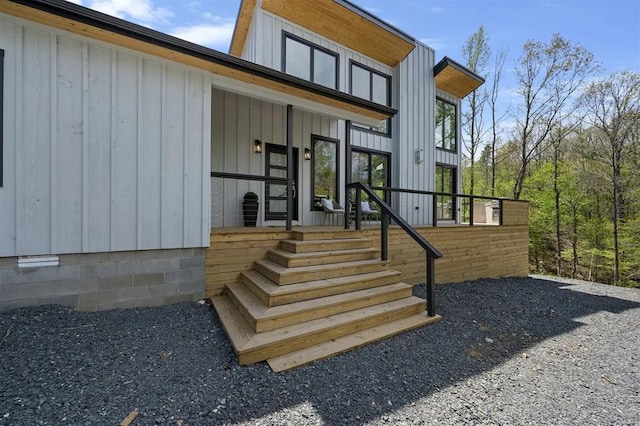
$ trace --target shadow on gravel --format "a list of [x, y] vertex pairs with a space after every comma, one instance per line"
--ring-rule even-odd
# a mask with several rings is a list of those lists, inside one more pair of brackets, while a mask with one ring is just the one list
[[[117, 424], [134, 408], [141, 410], [134, 424], [149, 424], [217, 424], [255, 421], [284, 409], [296, 410], [302, 404], [300, 423], [357, 424], [379, 418], [421, 398], [488, 370], [524, 352], [536, 343], [583, 326], [577, 319], [602, 311], [616, 313], [640, 307], [640, 303], [611, 297], [599, 296], [573, 290], [571, 285], [532, 278], [485, 280], [437, 287], [438, 309], [443, 321], [346, 354], [288, 372], [275, 374], [264, 364], [240, 367], [214, 311], [204, 305], [184, 304], [157, 308], [85, 314], [58, 307], [22, 309], [0, 314], [0, 370], [2, 378], [0, 423], [12, 424], [33, 423], [33, 419], [51, 423], [88, 423]], [[416, 287], [416, 295], [423, 296], [420, 287]]]

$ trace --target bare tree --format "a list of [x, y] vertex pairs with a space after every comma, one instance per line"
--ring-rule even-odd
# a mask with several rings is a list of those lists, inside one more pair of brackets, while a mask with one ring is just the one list
[[519, 167], [513, 189], [513, 197], [519, 200], [522, 188], [531, 161], [537, 155], [541, 155], [547, 148], [545, 143], [558, 116], [568, 104], [570, 100], [583, 85], [586, 78], [594, 74], [598, 67], [591, 52], [562, 38], [559, 34], [555, 34], [549, 44], [535, 41], [526, 42], [516, 70], [518, 86], [516, 92], [522, 99], [522, 104], [516, 119], [516, 137], [519, 153]]
[[492, 74], [492, 85], [490, 94], [489, 105], [491, 113], [491, 127], [492, 131], [491, 148], [491, 196], [496, 196], [496, 153], [497, 145], [499, 141], [498, 134], [498, 128], [501, 122], [507, 114], [506, 110], [498, 116], [497, 106], [500, 84], [502, 77], [507, 52], [504, 50], [500, 50], [495, 57], [494, 68]]
[[[469, 110], [463, 113], [464, 123], [469, 137], [469, 141], [464, 143], [469, 154], [470, 166], [470, 193], [474, 195], [475, 183], [475, 157], [481, 142], [483, 131], [483, 111], [488, 99], [487, 90], [482, 87], [471, 93], [469, 100]], [[468, 38], [463, 48], [463, 55], [466, 60], [468, 68], [473, 72], [481, 75], [486, 72], [486, 66], [490, 58], [491, 52], [489, 44], [489, 36], [485, 33], [483, 25], [478, 30]]]
[[618, 283], [620, 278], [619, 226], [625, 215], [625, 186], [623, 176], [623, 163], [627, 154], [630, 158], [633, 150], [637, 149], [638, 142], [637, 137], [640, 124], [640, 74], [624, 71], [610, 76], [604, 80], [593, 83], [588, 86], [581, 98], [587, 114], [586, 120], [596, 131], [593, 140], [595, 158], [608, 168], [611, 200], [612, 205], [611, 218], [613, 229], [613, 249], [614, 253], [613, 272], [614, 285]]

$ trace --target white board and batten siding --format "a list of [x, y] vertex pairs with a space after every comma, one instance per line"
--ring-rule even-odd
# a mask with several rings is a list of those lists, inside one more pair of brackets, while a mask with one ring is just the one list
[[[259, 175], [265, 175], [266, 148], [264, 144], [286, 145], [286, 106], [256, 99], [214, 88], [212, 92], [212, 107], [213, 111], [211, 165], [213, 171], [220, 172]], [[324, 136], [340, 140], [340, 169], [345, 168], [344, 122], [293, 108], [293, 133], [294, 147], [298, 148], [299, 192], [299, 225], [321, 224], [324, 214], [320, 212], [311, 212], [311, 162], [303, 159], [304, 148], [312, 148], [312, 135]], [[252, 191], [259, 195], [260, 201], [258, 220], [258, 225], [270, 225], [276, 223], [264, 222], [264, 184], [260, 182], [231, 179], [213, 178], [211, 189], [211, 214], [213, 226], [242, 226], [243, 221], [241, 204], [245, 192]], [[256, 138], [263, 143], [263, 154], [253, 153], [253, 142]], [[344, 176], [340, 176], [339, 189], [344, 187]]]
[[209, 246], [209, 184], [211, 80], [207, 73], [4, 15], [0, 15], [0, 48], [5, 49], [5, 79], [4, 120], [5, 166], [4, 187], [0, 189], [0, 256], [79, 253]]

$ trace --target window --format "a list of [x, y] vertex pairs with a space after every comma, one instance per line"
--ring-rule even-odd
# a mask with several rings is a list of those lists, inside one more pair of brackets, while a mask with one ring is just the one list
[[[451, 167], [436, 165], [435, 188], [435, 192], [452, 194], [456, 192], [456, 169]], [[437, 195], [437, 220], [455, 220], [455, 197], [447, 195]]]
[[436, 110], [435, 137], [436, 147], [442, 149], [452, 151], [456, 151], [457, 124], [456, 109], [456, 105], [444, 101], [440, 99], [436, 99]]
[[[380, 104], [390, 106], [391, 104], [391, 77], [356, 62], [350, 60], [350, 74], [351, 78], [350, 83], [351, 94], [358, 97]], [[380, 125], [375, 127], [356, 124], [353, 125], [359, 128], [390, 136], [390, 119], [380, 121]]]
[[3, 95], [4, 75], [4, 50], [0, 49], [0, 187], [3, 187], [3, 124], [3, 113], [4, 115], [3, 107], [4, 93]]
[[[389, 168], [390, 162], [390, 158], [389, 154], [380, 152], [360, 150], [352, 149], [352, 171], [351, 182], [361, 182], [373, 187], [386, 187], [390, 186], [390, 172]], [[390, 202], [382, 190], [376, 190], [377, 195], [384, 200]], [[367, 199], [366, 194], [363, 194], [363, 200]]]
[[314, 136], [312, 142], [312, 192], [313, 196], [312, 205], [312, 210], [322, 210], [322, 199], [325, 198], [338, 201], [338, 164], [339, 160], [338, 153], [338, 140], [318, 136]]
[[313, 44], [307, 41], [288, 33], [284, 32], [283, 47], [284, 45], [283, 62], [283, 71], [288, 74], [334, 89], [338, 89], [338, 54], [329, 50]]

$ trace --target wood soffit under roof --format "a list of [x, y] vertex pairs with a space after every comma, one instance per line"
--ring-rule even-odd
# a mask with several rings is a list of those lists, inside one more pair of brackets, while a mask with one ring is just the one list
[[0, 12], [104, 42], [116, 45], [207, 71], [236, 80], [273, 90], [378, 120], [382, 120], [394, 115], [396, 110], [364, 100], [290, 76], [280, 72], [155, 31], [63, 0], [0, 0]]
[[[262, 9], [319, 34], [325, 37], [387, 65], [394, 68], [416, 47], [413, 39], [379, 20], [358, 7], [343, 0], [262, 0]], [[256, 4], [256, 0], [243, 0], [240, 9], [231, 47], [231, 54], [240, 56], [244, 47]]]
[[437, 88], [454, 96], [461, 99], [467, 96], [483, 84], [485, 80], [465, 67], [445, 56], [434, 68], [435, 83]]

